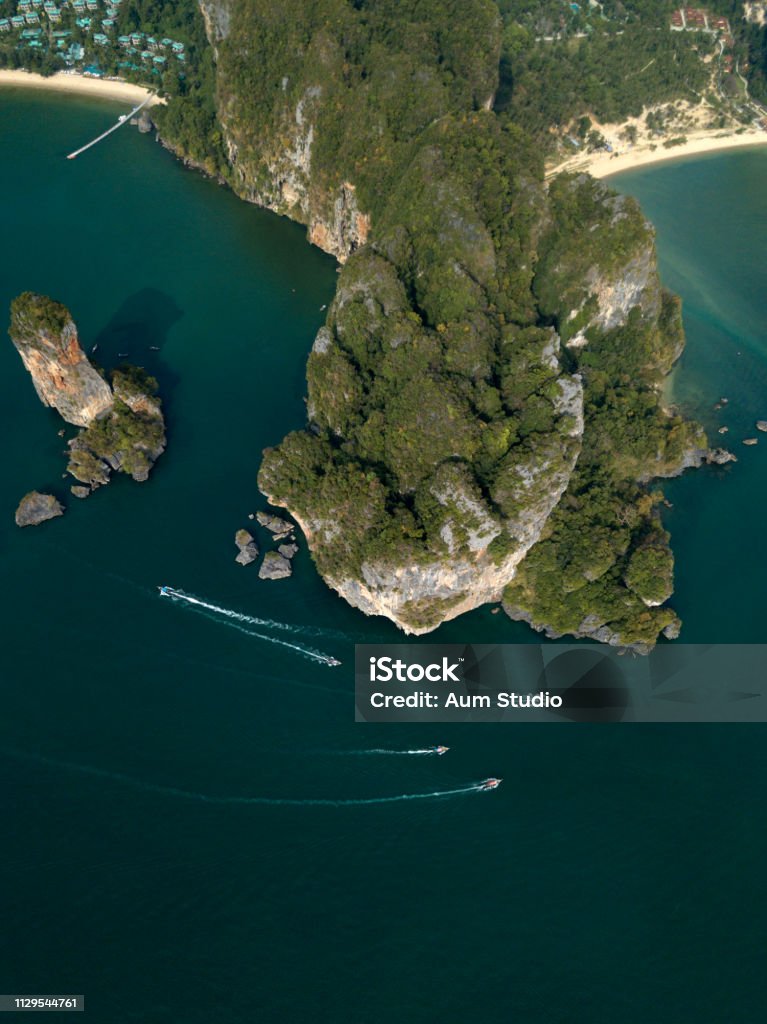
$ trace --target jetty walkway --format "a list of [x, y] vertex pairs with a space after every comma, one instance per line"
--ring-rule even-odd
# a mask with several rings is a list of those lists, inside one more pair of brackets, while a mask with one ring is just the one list
[[129, 122], [150, 100], [154, 98], [154, 94], [150, 94], [137, 106], [128, 114], [121, 116], [115, 124], [96, 138], [67, 156], [69, 160], [74, 159], [87, 150], [101, 141], [124, 124]]

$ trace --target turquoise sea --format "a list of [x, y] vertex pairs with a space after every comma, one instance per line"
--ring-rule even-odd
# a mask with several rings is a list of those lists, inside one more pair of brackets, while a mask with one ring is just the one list
[[[303, 549], [292, 581], [267, 584], [234, 563], [233, 534], [262, 503], [254, 482], [261, 449], [303, 422], [304, 361], [336, 282], [334, 262], [306, 244], [303, 229], [256, 209], [181, 166], [151, 139], [126, 127], [73, 163], [63, 156], [104, 129], [122, 108], [91, 100], [6, 90], [0, 93], [0, 312], [24, 288], [47, 292], [67, 303], [106, 367], [124, 351], [160, 378], [169, 422], [169, 448], [147, 485], [121, 480], [39, 529], [19, 531], [12, 521], [16, 502], [31, 487], [66, 493], [58, 418], [40, 405], [10, 340], [0, 346], [0, 412], [5, 435], [0, 511], [2, 674], [0, 678], [0, 993], [85, 993], [87, 1019], [96, 1024], [519, 1022], [523, 1024], [741, 1024], [763, 1019], [767, 748], [762, 727], [458, 727], [373, 727], [353, 723], [353, 642], [400, 638], [392, 626], [355, 613], [324, 586]], [[729, 471], [691, 474], [666, 486], [678, 565], [678, 598], [687, 640], [763, 640], [765, 451], [738, 443], [767, 412], [767, 270], [763, 258], [767, 152], [741, 152], [627, 175], [615, 183], [639, 197], [658, 228], [664, 280], [684, 296], [690, 345], [674, 380], [675, 398], [714, 426], [726, 422], [741, 461]], [[534, 635], [485, 609], [440, 629], [438, 640], [528, 642]], [[453, 789], [492, 774], [507, 780], [498, 792], [421, 800], [376, 800]], [[371, 749], [407, 750], [439, 742], [452, 746], [446, 758], [370, 754]], [[223, 612], [158, 598], [160, 582], [182, 589]], [[315, 653], [341, 658], [341, 668], [328, 668]], [[722, 394], [730, 399], [726, 414], [711, 410]]]

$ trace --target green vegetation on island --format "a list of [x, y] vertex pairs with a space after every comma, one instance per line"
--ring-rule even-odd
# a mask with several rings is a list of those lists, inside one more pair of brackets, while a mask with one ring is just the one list
[[152, 467], [165, 448], [165, 427], [156, 380], [139, 367], [124, 365], [107, 376], [92, 365], [79, 344], [77, 328], [69, 311], [64, 305], [43, 295], [25, 291], [12, 302], [9, 333], [42, 402], [57, 409], [66, 421], [82, 428], [69, 442], [68, 472], [85, 487], [76, 487], [73, 492], [80, 498], [108, 482], [113, 471], [125, 473], [140, 481], [146, 480]]
[[[670, 31], [673, 6], [647, 0], [587, 5], [507, 0], [288, 0], [277, 8], [263, 0], [206, 0], [203, 14], [212, 45], [206, 46], [196, 3], [123, 0], [118, 30], [183, 36], [190, 58], [183, 72], [153, 76], [171, 101], [156, 115], [164, 141], [184, 158], [229, 181], [238, 194], [308, 224], [310, 239], [347, 261], [308, 363], [308, 425], [265, 453], [259, 480], [264, 493], [299, 517], [322, 575], [352, 603], [418, 632], [502, 593], [508, 613], [555, 633], [573, 633], [640, 647], [678, 631], [678, 619], [665, 602], [672, 589], [673, 557], [658, 513], [662, 497], [648, 482], [699, 463], [707, 445], [701, 429], [662, 408], [659, 383], [684, 346], [679, 302], [658, 283], [652, 230], [635, 203], [584, 176], [544, 180], [543, 162], [553, 141], [574, 132], [572, 145], [600, 146], [589, 116], [620, 120], [649, 106], [696, 98], [711, 82], [712, 35]], [[130, 381], [114, 380], [115, 410], [89, 427], [77, 459], [102, 461], [110, 447], [140, 452], [158, 441], [149, 407], [131, 408]], [[650, 113], [663, 131], [662, 110]]]

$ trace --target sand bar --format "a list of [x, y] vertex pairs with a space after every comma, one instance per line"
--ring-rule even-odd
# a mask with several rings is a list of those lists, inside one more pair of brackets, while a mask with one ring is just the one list
[[[135, 106], [151, 94], [151, 90], [144, 87], [123, 81], [89, 77], [73, 73], [61, 72], [49, 77], [19, 70], [0, 70], [0, 86], [14, 86], [28, 88], [45, 89], [51, 91], [78, 93], [84, 95], [125, 102]], [[146, 106], [151, 106], [162, 101], [155, 95]]]

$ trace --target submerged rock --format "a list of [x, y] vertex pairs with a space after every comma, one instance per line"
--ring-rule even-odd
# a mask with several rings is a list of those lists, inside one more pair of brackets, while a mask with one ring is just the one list
[[259, 571], [259, 578], [273, 580], [289, 577], [292, 573], [292, 569], [290, 561], [282, 555], [277, 552], [268, 552], [265, 556]]
[[264, 512], [257, 512], [256, 516], [257, 520], [260, 525], [274, 534], [277, 539], [288, 535], [294, 530], [294, 524], [286, 521], [275, 515]]
[[82, 499], [87, 498], [91, 494], [91, 490], [89, 487], [76, 485], [72, 485], [70, 488], [71, 493], [76, 497]]
[[284, 557], [291, 560], [299, 550], [298, 545], [292, 543], [290, 544], [283, 544], [278, 546], [278, 552]]
[[32, 491], [23, 497], [15, 513], [15, 521], [17, 526], [22, 527], [37, 525], [47, 520], [63, 515], [65, 507], [52, 495]]
[[259, 550], [252, 535], [244, 529], [239, 529], [235, 535], [235, 544], [239, 550], [239, 552], [234, 561], [244, 566], [250, 564], [256, 560], [259, 554]]
[[755, 425], [758, 430], [762, 432], [767, 432], [767, 421], [763, 420], [758, 420]]
[[753, 446], [758, 444], [758, 438], [745, 438], [742, 443], [747, 446]]

